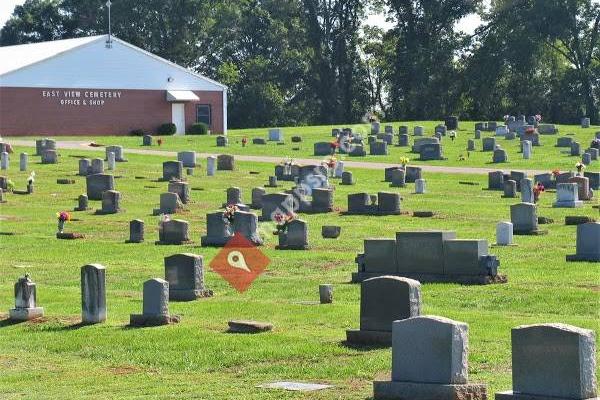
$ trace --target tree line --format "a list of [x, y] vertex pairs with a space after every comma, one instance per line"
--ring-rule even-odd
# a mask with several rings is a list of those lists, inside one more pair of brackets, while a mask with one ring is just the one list
[[[600, 5], [597, 0], [493, 0], [485, 6], [483, 0], [113, 0], [112, 5], [112, 31], [118, 37], [144, 49], [224, 83], [229, 87], [229, 126], [235, 128], [319, 124], [346, 124], [364, 121], [367, 116], [376, 115], [382, 120], [431, 120], [453, 115], [472, 120], [497, 120], [506, 114], [542, 115], [546, 122], [578, 123], [581, 117], [589, 116], [594, 124], [600, 124]], [[107, 14], [104, 0], [28, 0], [18, 7], [0, 32], [0, 46], [102, 34], [107, 33]], [[471, 13], [478, 13], [484, 22], [472, 35], [456, 30], [457, 21]], [[366, 25], [367, 16], [373, 12], [384, 13], [392, 27], [388, 30]]]

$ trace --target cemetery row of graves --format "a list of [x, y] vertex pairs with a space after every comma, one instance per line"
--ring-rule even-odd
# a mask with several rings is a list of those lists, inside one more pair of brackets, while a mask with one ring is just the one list
[[[398, 160], [397, 166], [376, 170], [345, 167], [340, 159], [302, 166], [283, 156], [280, 164], [238, 161], [231, 153], [199, 158], [200, 148], [181, 149], [176, 157], [129, 153], [122, 143], [90, 149], [68, 150], [57, 148], [55, 140], [37, 140], [37, 148], [10, 146], [11, 154], [2, 155], [0, 232], [5, 263], [0, 284], [0, 360], [6, 372], [0, 380], [0, 393], [12, 397], [77, 397], [97, 395], [128, 398], [139, 396], [221, 398], [458, 398], [517, 398], [521, 392], [532, 398], [589, 399], [596, 395], [600, 229], [597, 193], [600, 177], [592, 152], [579, 170], [530, 173], [498, 164], [487, 174], [453, 174], [428, 172], [409, 160]], [[239, 244], [257, 280], [233, 281], [218, 263], [232, 240]], [[337, 153], [356, 133], [341, 129], [321, 136], [336, 135]], [[157, 147], [154, 138], [137, 138], [149, 148]], [[298, 392], [278, 389], [291, 380]], [[387, 143], [374, 132], [364, 140]], [[580, 138], [593, 142], [593, 131]]]

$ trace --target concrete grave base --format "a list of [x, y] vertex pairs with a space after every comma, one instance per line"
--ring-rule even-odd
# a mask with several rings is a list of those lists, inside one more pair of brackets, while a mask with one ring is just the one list
[[45, 316], [44, 315], [44, 309], [40, 307], [33, 308], [17, 308], [9, 310], [9, 318], [14, 321], [26, 321]]
[[126, 244], [129, 244], [142, 243], [145, 241], [143, 240], [137, 240], [133, 241], [128, 239], [128, 240], [125, 241]]
[[75, 206], [74, 211], [87, 211], [91, 209], [90, 207], [83, 208], [77, 207], [76, 208]]
[[208, 289], [202, 290], [175, 290], [171, 289], [169, 292], [169, 300], [174, 301], [192, 301], [201, 298], [207, 298], [213, 296], [213, 291]]
[[346, 341], [351, 344], [358, 345], [369, 345], [388, 346], [392, 345], [392, 331], [373, 331], [361, 330], [355, 329], [357, 330], [346, 330]]
[[154, 315], [134, 314], [130, 314], [130, 326], [134, 327], [157, 326], [166, 325], [180, 322], [180, 317], [176, 315]]
[[347, 211], [340, 213], [343, 215], [363, 215], [376, 216], [397, 215], [408, 215], [409, 213], [405, 211], [400, 211], [390, 212], [386, 211], [370, 210], [372, 211], [358, 212], [353, 212]]
[[57, 233], [56, 235], [57, 239], [71, 240], [78, 239], [82, 239], [86, 237], [82, 234], [76, 233], [66, 233], [62, 232], [64, 233]]
[[122, 213], [126, 211], [127, 210], [121, 209], [114, 211], [104, 211], [100, 209], [97, 209], [94, 214], [97, 215], [106, 215]]
[[553, 207], [556, 208], [578, 208], [583, 206], [583, 201], [579, 200], [578, 201], [562, 202], [557, 202], [553, 203]]
[[160, 241], [155, 241], [155, 245], [177, 245], [190, 244], [194, 242], [190, 240], [189, 240], [177, 242], [165, 242], [158, 240]]
[[548, 231], [546, 230], [514, 230], [513, 233], [515, 235], [534, 235], [532, 236], [539, 235], [544, 235], [548, 234]]
[[[396, 275], [399, 276], [416, 280], [422, 283], [449, 283], [472, 284], [476, 284], [480, 285], [489, 284], [507, 283], [507, 276], [499, 274], [495, 276], [483, 275], [448, 275], [428, 274], [404, 273], [401, 275]], [[370, 278], [390, 275], [389, 273], [357, 272], [352, 274], [352, 278], [351, 283], [359, 283]]]
[[446, 384], [424, 383], [405, 382], [383, 381], [376, 381], [373, 383], [374, 399], [379, 400], [387, 399], [390, 400], [429, 400], [433, 399], [440, 400], [483, 400], [487, 399], [487, 390], [486, 385], [480, 384]]
[[[502, 392], [497, 392], [495, 395], [495, 400], [573, 400], [561, 397], [553, 397], [542, 395], [536, 395], [520, 393], [516, 393], [512, 391], [506, 391]], [[599, 400], [599, 397], [593, 397], [595, 398], [584, 399], [587, 400]]]
[[578, 225], [587, 223], [592, 222], [597, 222], [594, 218], [586, 216], [566, 216], [565, 219], [565, 225]]
[[201, 239], [201, 247], [222, 247], [234, 236], [228, 237], [222, 237], [202, 236]]
[[576, 255], [567, 255], [566, 257], [566, 261], [571, 262], [600, 262], [600, 255], [580, 255], [574, 254]]
[[278, 245], [274, 248], [276, 248], [276, 250], [309, 250], [310, 248], [310, 246], [306, 245], [301, 245], [297, 246], [293, 245], [288, 245], [282, 246]]

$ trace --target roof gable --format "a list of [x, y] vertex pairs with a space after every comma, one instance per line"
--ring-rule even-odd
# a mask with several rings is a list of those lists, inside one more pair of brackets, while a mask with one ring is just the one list
[[86, 38], [63, 40], [45, 43], [50, 49], [44, 50], [44, 43], [40, 43], [0, 48], [0, 59], [15, 58], [19, 54], [29, 54], [21, 62], [12, 62], [11, 67], [0, 68], [0, 86], [8, 87], [81, 88], [108, 88], [162, 90], [208, 90], [221, 91], [226, 90], [226, 86], [114, 37], [111, 49], [105, 47], [105, 35]]

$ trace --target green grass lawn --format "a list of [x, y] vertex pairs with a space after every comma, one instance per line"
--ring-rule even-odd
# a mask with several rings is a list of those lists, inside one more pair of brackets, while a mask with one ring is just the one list
[[[508, 152], [509, 162], [504, 164], [492, 164], [492, 152], [482, 152], [481, 140], [476, 140], [476, 151], [467, 153], [467, 139], [474, 139], [474, 122], [461, 121], [454, 143], [448, 136], [442, 139], [445, 160], [420, 162], [418, 154], [410, 153], [410, 147], [388, 147], [389, 152], [387, 156], [350, 157], [340, 156], [343, 158], [358, 161], [398, 163], [401, 157], [407, 156], [413, 165], [421, 164], [447, 166], [481, 167], [507, 169], [553, 170], [557, 168], [564, 171], [575, 170], [574, 166], [580, 157], [570, 157], [570, 149], [554, 147], [559, 136], [570, 136], [581, 144], [582, 151], [589, 147], [596, 131], [600, 131], [600, 126], [584, 129], [578, 126], [566, 125], [558, 125], [559, 135], [541, 135], [541, 146], [533, 148], [532, 159], [524, 160], [520, 151], [519, 140], [506, 140], [502, 137], [497, 137], [497, 142]], [[339, 126], [311, 126], [309, 127], [284, 127], [285, 145], [277, 145], [273, 142], [269, 142], [265, 145], [252, 145], [252, 138], [259, 137], [268, 138], [268, 129], [254, 129], [232, 130], [228, 132], [230, 147], [216, 147], [216, 140], [214, 136], [171, 136], [163, 137], [162, 150], [193, 150], [204, 153], [240, 154], [251, 155], [278, 156], [282, 158], [307, 158], [324, 159], [313, 155], [313, 143], [324, 141], [328, 142], [332, 140], [331, 129]], [[142, 137], [110, 136], [94, 139], [99, 143], [107, 145], [122, 145], [127, 148], [142, 148]], [[399, 125], [408, 125], [411, 145], [415, 137], [411, 135], [415, 125], [425, 126], [425, 136], [433, 136], [434, 128], [442, 121], [390, 122], [397, 134]], [[355, 132], [360, 133], [365, 137], [370, 133], [370, 125], [351, 125]], [[303, 137], [303, 143], [292, 143], [290, 138], [295, 135]], [[242, 148], [241, 141], [242, 137], [249, 137], [248, 147]], [[81, 137], [67, 137], [59, 139], [70, 140], [81, 140]], [[493, 132], [482, 132], [482, 137], [493, 136]], [[589, 168], [595, 170], [599, 168], [597, 162]], [[387, 125], [382, 123], [381, 130]], [[157, 149], [156, 145], [150, 149]], [[462, 162], [461, 155], [465, 158]]]
[[[276, 251], [275, 236], [268, 234], [262, 249], [271, 260], [268, 270], [242, 295], [207, 267], [206, 285], [215, 291], [215, 297], [193, 302], [170, 304], [171, 312], [183, 316], [180, 324], [156, 328], [128, 329], [129, 314], [142, 312], [141, 292], [143, 280], [164, 276], [163, 257], [180, 252], [203, 254], [206, 266], [219, 250], [199, 247], [200, 237], [206, 232], [205, 216], [225, 202], [225, 187], [240, 186], [248, 203], [252, 187], [265, 185], [274, 166], [263, 163], [238, 163], [238, 170], [207, 178], [202, 168], [189, 178], [193, 201], [179, 217], [189, 221], [193, 244], [178, 246], [156, 246], [158, 219], [150, 214], [168, 185], [158, 181], [164, 157], [128, 154], [129, 162], [117, 164], [115, 187], [123, 194], [123, 214], [96, 216], [93, 211], [72, 213], [79, 221], [68, 222], [66, 229], [86, 234], [86, 240], [64, 241], [55, 239], [57, 211], [74, 209], [78, 195], [85, 192], [85, 178], [76, 176], [78, 156], [91, 156], [90, 151], [62, 151], [59, 165], [38, 165], [39, 157], [30, 157], [30, 169], [37, 173], [35, 193], [29, 196], [7, 195], [8, 202], [0, 205], [0, 244], [2, 259], [0, 274], [0, 397], [4, 399], [31, 398], [98, 398], [297, 399], [366, 399], [372, 395], [372, 380], [388, 377], [391, 369], [391, 349], [354, 349], [343, 346], [346, 329], [359, 327], [359, 286], [347, 283], [356, 266], [353, 260], [367, 237], [393, 237], [396, 231], [420, 229], [456, 230], [459, 238], [483, 238], [494, 244], [496, 222], [510, 219], [509, 205], [519, 200], [501, 198], [501, 192], [483, 190], [487, 185], [487, 176], [426, 174], [428, 194], [414, 195], [414, 184], [402, 189], [388, 189], [381, 171], [353, 169], [357, 185], [352, 187], [336, 185], [335, 206], [344, 211], [348, 193], [390, 190], [402, 193], [404, 211], [433, 210], [439, 215], [429, 220], [406, 215], [382, 217], [342, 216], [337, 213], [300, 216], [309, 222], [311, 251]], [[422, 284], [423, 314], [440, 315], [470, 324], [470, 380], [489, 384], [489, 394], [511, 388], [510, 328], [523, 324], [561, 322], [599, 331], [600, 266], [592, 263], [567, 263], [564, 256], [575, 252], [576, 227], [563, 225], [565, 215], [599, 216], [589, 203], [579, 210], [553, 209], [554, 193], [543, 194], [538, 214], [555, 219], [547, 236], [515, 236], [518, 246], [490, 249], [501, 261], [500, 271], [509, 276], [507, 285], [465, 286], [454, 284]], [[80, 328], [80, 266], [97, 262], [107, 267], [108, 322]], [[38, 286], [38, 303], [47, 313], [41, 321], [11, 325], [4, 320], [13, 304], [13, 283], [27, 271]], [[335, 385], [332, 389], [308, 394], [260, 389], [255, 385], [278, 380], [321, 382]], [[249, 336], [224, 333], [229, 319], [254, 319], [274, 323], [274, 332]], [[280, 156], [292, 155], [288, 137], [300, 132], [304, 137], [302, 156], [312, 153], [312, 142], [326, 137], [330, 127], [286, 129], [287, 146], [275, 148]], [[556, 136], [545, 136], [546, 146], [535, 153], [531, 168], [565, 167], [575, 163], [573, 158], [559, 156], [556, 163], [540, 154], [559, 154], [553, 146]], [[167, 138], [164, 148], [216, 152], [213, 138]], [[126, 244], [129, 221], [138, 217], [146, 221], [146, 243]], [[461, 165], [454, 159], [472, 132], [460, 131], [457, 145], [445, 138], [447, 165]], [[301, 302], [318, 300], [318, 284], [334, 283], [334, 303], [330, 305], [306, 305]], [[20, 190], [25, 188], [28, 172], [18, 172], [18, 157], [14, 157], [8, 174]], [[337, 240], [321, 239], [320, 231], [323, 224], [342, 225], [342, 237]], [[265, 130], [230, 132], [232, 147], [217, 150], [242, 153], [235, 141], [243, 135], [265, 135]], [[105, 144], [138, 145], [142, 138], [92, 138]], [[264, 147], [250, 146], [243, 152], [258, 154], [275, 150], [272, 144]], [[405, 151], [395, 147], [389, 157], [371, 157], [367, 159], [392, 161]], [[75, 178], [75, 185], [56, 185], [56, 178]], [[591, 137], [591, 132], [573, 128], [578, 138]], [[530, 167], [521, 159], [510, 166]], [[479, 153], [470, 158], [467, 165], [482, 165], [474, 162]], [[515, 140], [509, 144], [512, 160], [514, 156]], [[15, 148], [15, 155], [24, 150], [33, 153], [31, 148]], [[100, 208], [100, 201], [89, 201], [92, 208]], [[480, 185], [462, 185], [459, 181], [475, 182]], [[273, 228], [261, 222], [267, 233]]]

